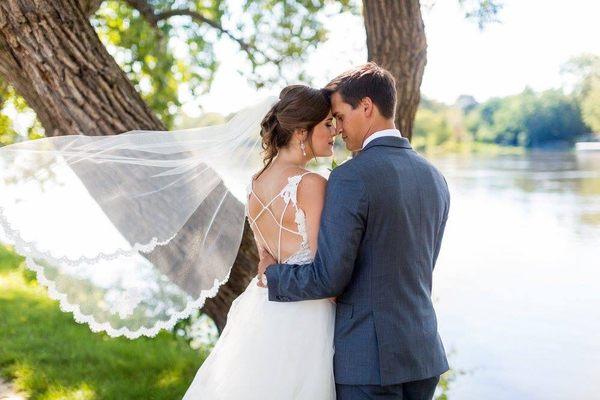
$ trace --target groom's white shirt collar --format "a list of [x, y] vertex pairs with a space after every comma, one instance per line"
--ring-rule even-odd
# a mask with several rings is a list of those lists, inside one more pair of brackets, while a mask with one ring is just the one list
[[397, 129], [386, 129], [384, 130], [378, 131], [374, 133], [370, 136], [368, 137], [364, 140], [362, 148], [364, 149], [367, 145], [370, 142], [378, 138], [383, 137], [389, 136], [401, 138], [402, 136], [399, 130]]

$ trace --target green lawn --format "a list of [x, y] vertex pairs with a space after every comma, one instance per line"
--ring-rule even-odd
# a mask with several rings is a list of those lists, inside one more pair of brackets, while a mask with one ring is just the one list
[[[154, 338], [142, 338], [131, 341], [125, 338], [112, 338], [105, 334], [91, 332], [87, 326], [74, 322], [71, 314], [60, 311], [58, 303], [47, 296], [45, 289], [37, 284], [34, 273], [25, 267], [24, 259], [0, 244], [0, 376], [13, 381], [17, 389], [29, 395], [31, 400], [96, 400], [103, 399], [180, 400], [209, 350], [194, 351], [182, 340], [165, 331]], [[449, 372], [442, 377], [437, 400], [447, 399], [446, 391], [453, 372]]]
[[92, 399], [180, 399], [191, 382], [197, 369], [206, 355], [206, 350], [196, 351], [168, 332], [163, 332], [154, 338], [142, 338], [131, 341], [125, 338], [112, 338], [105, 334], [93, 333], [87, 326], [74, 322], [71, 314], [60, 311], [58, 303], [47, 296], [44, 288], [38, 285], [32, 272], [26, 269], [23, 258], [0, 244], [0, 375], [9, 380], [13, 380], [17, 389], [26, 393], [33, 399], [87, 400]]

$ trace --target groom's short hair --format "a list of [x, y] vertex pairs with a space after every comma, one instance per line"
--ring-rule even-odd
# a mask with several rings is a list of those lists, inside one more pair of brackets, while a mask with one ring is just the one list
[[390, 72], [373, 62], [370, 62], [345, 72], [338, 76], [328, 83], [325, 89], [329, 96], [336, 92], [340, 94], [343, 100], [354, 108], [356, 108], [361, 100], [368, 96], [378, 108], [382, 116], [389, 119], [394, 118], [396, 105], [396, 89], [395, 80]]

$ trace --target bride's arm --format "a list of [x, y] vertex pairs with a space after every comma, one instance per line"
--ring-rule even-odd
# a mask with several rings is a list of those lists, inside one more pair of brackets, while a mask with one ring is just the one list
[[[297, 197], [298, 201], [298, 207], [304, 211], [306, 219], [306, 227], [309, 245], [313, 258], [316, 253], [320, 222], [325, 200], [327, 180], [320, 175], [315, 173], [306, 175], [300, 183], [298, 187]], [[335, 297], [329, 297], [330, 300], [335, 301]]]
[[317, 174], [308, 174], [303, 178], [298, 187], [297, 197], [298, 201], [298, 207], [304, 211], [306, 219], [306, 228], [308, 236], [309, 247], [313, 256], [316, 252], [320, 221], [325, 199], [326, 186], [327, 182], [325, 178]]

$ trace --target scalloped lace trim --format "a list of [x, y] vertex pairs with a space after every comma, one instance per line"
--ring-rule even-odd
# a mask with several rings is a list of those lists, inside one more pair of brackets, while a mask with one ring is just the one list
[[308, 173], [301, 174], [288, 177], [288, 184], [284, 187], [280, 193], [284, 201], [289, 204], [290, 200], [295, 210], [295, 222], [298, 229], [298, 233], [302, 236], [302, 241], [297, 252], [291, 255], [281, 263], [288, 264], [297, 264], [310, 263], [312, 260], [312, 255], [308, 243], [308, 236], [306, 228], [306, 217], [304, 211], [298, 206], [297, 199], [297, 190], [303, 176]]
[[[149, 253], [159, 246], [167, 244], [174, 238], [176, 234], [164, 241], [159, 242], [157, 237], [153, 237], [149, 243], [143, 244], [136, 242], [131, 249], [120, 249], [111, 253], [102, 252], [93, 257], [82, 256], [75, 259], [64, 256], [58, 257], [51, 252], [41, 251], [35, 247], [35, 243], [24, 240], [17, 230], [6, 217], [4, 208], [0, 206], [0, 224], [8, 239], [14, 247], [17, 253], [24, 255], [27, 267], [36, 273], [38, 282], [47, 288], [49, 296], [53, 299], [58, 301], [61, 311], [72, 313], [76, 322], [82, 324], [87, 324], [93, 332], [105, 332], [112, 337], [124, 336], [130, 339], [135, 339], [141, 336], [155, 337], [163, 329], [170, 330], [180, 320], [188, 317], [193, 312], [203, 306], [207, 298], [211, 298], [217, 295], [220, 287], [228, 281], [232, 267], [226, 277], [222, 280], [215, 279], [212, 288], [201, 291], [198, 299], [188, 303], [184, 309], [171, 315], [168, 320], [158, 322], [151, 328], [143, 328], [133, 331], [126, 328], [115, 329], [108, 322], [100, 323], [91, 315], [84, 314], [78, 305], [69, 302], [66, 294], [57, 290], [55, 284], [45, 276], [43, 267], [35, 262], [34, 258], [43, 259], [51, 263], [74, 266], [82, 262], [90, 264], [95, 264], [105, 260], [111, 260], [122, 256], [135, 255], [140, 252]], [[114, 310], [120, 314], [127, 314], [127, 310]]]
[[301, 235], [302, 239], [300, 246], [302, 250], [308, 249], [308, 237], [306, 227], [306, 217], [304, 212], [301, 208], [296, 208], [295, 221], [298, 227], [298, 230]]
[[[151, 328], [144, 327], [134, 331], [124, 328], [115, 329], [108, 322], [100, 323], [91, 315], [84, 314], [78, 305], [69, 302], [66, 294], [57, 290], [55, 284], [45, 276], [43, 267], [35, 262], [34, 258], [44, 259], [52, 263], [61, 263], [69, 265], [76, 265], [82, 262], [93, 264], [105, 260], [111, 260], [121, 256], [134, 255], [140, 252], [149, 253], [158, 246], [168, 244], [177, 234], [160, 243], [157, 237], [153, 237], [149, 243], [143, 244], [136, 242], [131, 249], [120, 249], [111, 253], [102, 252], [93, 257], [82, 256], [75, 259], [64, 256], [58, 257], [51, 252], [41, 251], [35, 248], [35, 243], [24, 240], [5, 215], [4, 208], [0, 206], [0, 225], [19, 254], [25, 255], [26, 264], [29, 269], [35, 272], [39, 283], [47, 288], [50, 297], [59, 302], [59, 306], [62, 311], [72, 313], [76, 322], [82, 324], [87, 324], [93, 332], [105, 332], [112, 337], [124, 336], [130, 339], [135, 339], [141, 336], [154, 337], [163, 329], [170, 330], [180, 320], [188, 317], [193, 312], [203, 306], [206, 300], [217, 295], [220, 287], [228, 281], [233, 267], [222, 281], [215, 279], [212, 288], [201, 291], [197, 299], [188, 303], [183, 310], [172, 314], [167, 321], [159, 321]], [[303, 239], [299, 251], [287, 258], [285, 262], [301, 263], [312, 261], [307, 237], [305, 216], [302, 210], [297, 207], [296, 194], [298, 185], [300, 181], [300, 175], [288, 178], [288, 183], [280, 193], [286, 202], [291, 200], [296, 210], [296, 222]]]
[[311, 263], [313, 260], [312, 253], [311, 255], [310, 249], [300, 249], [299, 251], [292, 255], [282, 262], [284, 264], [302, 264]]
[[298, 251], [288, 259], [308, 250], [308, 237], [306, 229], [306, 217], [304, 211], [298, 207], [297, 198], [297, 194], [298, 186], [302, 178], [306, 173], [293, 176], [288, 178], [288, 183], [281, 192], [282, 197], [286, 203], [292, 202], [292, 204], [295, 209], [295, 222], [298, 228], [298, 232], [302, 238]]
[[291, 200], [294, 206], [297, 207], [297, 189], [303, 175], [304, 174], [296, 175], [288, 177], [288, 184], [282, 189], [280, 193], [286, 203], [287, 203]]
[[77, 258], [72, 258], [65, 256], [58, 257], [54, 254], [48, 251], [41, 251], [35, 247], [35, 243], [24, 240], [17, 229], [15, 229], [4, 213], [4, 208], [0, 206], [0, 225], [6, 234], [8, 239], [13, 243], [18, 252], [22, 252], [22, 254], [30, 254], [34, 257], [48, 260], [53, 263], [59, 263], [74, 266], [82, 262], [89, 264], [95, 264], [103, 261], [115, 259], [122, 256], [130, 256], [138, 254], [139, 252], [148, 253], [152, 252], [156, 247], [168, 244], [177, 234], [177, 233], [166, 240], [159, 242], [157, 237], [153, 237], [150, 242], [143, 244], [136, 242], [131, 249], [120, 249], [110, 253], [101, 252], [97, 255], [93, 257], [82, 256]]
[[216, 278], [212, 288], [201, 291], [199, 297], [192, 302], [187, 303], [185, 309], [172, 314], [168, 321], [159, 321], [151, 328], [143, 328], [133, 331], [126, 328], [115, 329], [108, 322], [102, 323], [97, 322], [92, 315], [87, 315], [82, 313], [79, 306], [68, 301], [67, 295], [57, 290], [53, 281], [47, 279], [44, 273], [44, 268], [38, 264], [30, 257], [26, 255], [26, 264], [28, 268], [36, 272], [37, 276], [38, 282], [47, 288], [49, 296], [53, 299], [59, 301], [60, 309], [65, 312], [71, 312], [76, 322], [82, 324], [87, 324], [93, 332], [99, 332], [103, 331], [112, 337], [126, 336], [129, 339], [135, 339], [141, 336], [155, 337], [162, 329], [171, 330], [178, 321], [188, 317], [194, 311], [202, 307], [207, 299], [217, 295], [220, 287], [227, 282], [230, 276], [232, 267], [227, 275], [221, 282]]

